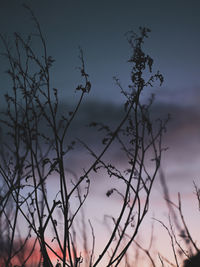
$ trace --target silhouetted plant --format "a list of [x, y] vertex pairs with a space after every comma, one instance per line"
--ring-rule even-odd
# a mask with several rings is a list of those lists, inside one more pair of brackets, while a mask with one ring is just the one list
[[190, 257], [189, 259], [185, 260], [184, 265], [184, 267], [196, 267], [200, 266], [200, 253], [198, 252], [197, 254]]
[[[146, 104], [141, 102], [141, 94], [148, 87], [153, 86], [154, 81], [158, 80], [162, 85], [163, 77], [159, 72], [152, 74], [153, 59], [143, 52], [142, 45], [150, 30], [146, 28], [140, 28], [138, 35], [131, 31], [126, 35], [132, 51], [129, 61], [131, 65], [131, 81], [128, 90], [123, 89], [119, 79], [115, 78], [116, 82], [125, 98], [124, 112], [123, 117], [115, 129], [101, 123], [94, 122], [90, 125], [104, 131], [105, 135], [102, 140], [102, 151], [98, 153], [82, 140], [69, 141], [68, 133], [78, 112], [84, 97], [90, 92], [91, 84], [85, 66], [82, 49], [80, 52], [82, 84], [78, 85], [76, 89], [80, 94], [79, 100], [73, 111], [68, 114], [60, 115], [59, 108], [58, 90], [51, 87], [51, 67], [54, 61], [52, 57], [48, 55], [46, 43], [38, 21], [30, 8], [26, 7], [30, 12], [38, 33], [25, 39], [20, 34], [14, 33], [14, 49], [9, 43], [5, 37], [1, 35], [1, 39], [5, 49], [4, 55], [8, 60], [10, 66], [7, 72], [12, 83], [12, 94], [5, 94], [7, 109], [1, 119], [2, 127], [6, 128], [8, 137], [7, 142], [3, 139], [0, 169], [1, 178], [6, 189], [1, 198], [0, 222], [5, 221], [8, 227], [6, 231], [8, 249], [4, 259], [5, 266], [13, 266], [14, 258], [25, 250], [28, 240], [33, 240], [29, 254], [24, 253], [20, 263], [24, 267], [31, 257], [35, 248], [40, 247], [38, 266], [54, 266], [49, 252], [54, 254], [58, 259], [57, 266], [69, 266], [73, 267], [83, 265], [91, 267], [102, 266], [102, 261], [106, 258], [106, 266], [118, 266], [124, 260], [128, 250], [137, 235], [139, 228], [149, 208], [149, 200], [153, 184], [160, 165], [162, 150], [162, 135], [165, 130], [166, 121], [157, 120], [153, 122], [150, 114], [153, 98]], [[95, 226], [86, 220], [83, 208], [91, 189], [91, 175], [104, 170], [108, 176], [119, 183], [119, 188], [114, 186], [105, 193], [110, 199], [114, 193], [121, 199], [121, 205], [118, 214], [114, 217], [108, 214], [104, 219], [109, 221], [111, 232], [99, 256], [95, 255]], [[81, 143], [92, 156], [94, 160], [82, 175], [78, 176], [67, 168], [67, 159], [77, 142]], [[104, 156], [112, 146], [114, 142], [123, 153], [123, 159], [128, 167], [117, 167], [112, 159], [107, 162]], [[54, 175], [58, 182], [54, 197], [48, 195], [48, 180]], [[41, 54], [37, 55], [31, 44], [33, 38], [37, 38], [41, 43]], [[88, 224], [91, 231], [86, 234], [86, 228], [80, 232], [77, 221], [80, 217], [83, 228]], [[77, 238], [78, 234], [82, 235], [83, 244], [78, 245]], [[17, 233], [23, 232], [19, 224], [24, 224], [23, 235], [19, 240]], [[12, 203], [11, 213], [6, 207], [8, 202]], [[16, 246], [16, 241], [20, 240], [21, 246]], [[82, 254], [80, 249], [85, 249], [87, 253]], [[88, 234], [93, 243], [89, 242]]]
[[[185, 267], [194, 266], [200, 266], [200, 258], [199, 256], [200, 250], [197, 244], [197, 242], [191, 234], [191, 230], [189, 226], [186, 222], [186, 220], [182, 209], [182, 205], [181, 196], [178, 192], [178, 203], [172, 202], [168, 186], [166, 182], [165, 177], [163, 171], [160, 172], [161, 183], [163, 190], [165, 200], [169, 211], [168, 224], [155, 218], [155, 221], [159, 222], [161, 225], [167, 232], [170, 239], [171, 246], [173, 253], [174, 258], [174, 262], [168, 259], [167, 255], [161, 255], [159, 251], [158, 252], [159, 258], [161, 263], [163, 267], [168, 266], [174, 266], [178, 267], [181, 266]], [[198, 208], [200, 203], [199, 194], [199, 189], [195, 182], [194, 184], [195, 191], [198, 203]], [[148, 257], [155, 260], [151, 254], [146, 253]], [[140, 249], [144, 251], [144, 248], [140, 246]]]

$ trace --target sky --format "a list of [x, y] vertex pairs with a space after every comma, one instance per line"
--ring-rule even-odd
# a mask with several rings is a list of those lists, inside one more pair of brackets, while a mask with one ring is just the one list
[[[64, 105], [70, 105], [78, 98], [75, 89], [80, 80], [79, 67], [79, 46], [83, 48], [86, 68], [92, 84], [92, 89], [86, 100], [85, 114], [81, 120], [85, 117], [92, 119], [95, 115], [101, 120], [117, 121], [123, 98], [113, 80], [113, 76], [119, 77], [125, 90], [130, 82], [130, 67], [127, 62], [130, 55], [130, 49], [124, 34], [129, 30], [138, 31], [138, 26], [144, 26], [150, 28], [151, 32], [144, 45], [145, 49], [154, 60], [154, 68], [164, 74], [164, 83], [161, 88], [157, 85], [147, 93], [156, 92], [155, 108], [153, 110], [154, 114], [159, 116], [170, 112], [172, 116], [164, 141], [169, 148], [164, 157], [162, 165], [168, 181], [172, 196], [176, 199], [177, 192], [181, 191], [185, 198], [189, 200], [186, 205], [186, 214], [190, 216], [191, 195], [193, 191], [192, 180], [198, 181], [200, 170], [199, 164], [200, 156], [200, 110], [199, 106], [200, 94], [200, 19], [199, 14], [200, 2], [196, 0], [170, 0], [166, 1], [150, 0], [126, 0], [122, 1], [116, 0], [72, 0], [41, 0], [27, 1], [13, 0], [0, 0], [0, 32], [12, 38], [13, 32], [19, 32], [25, 35], [35, 31], [33, 24], [27, 11], [21, 6], [23, 2], [30, 5], [38, 19], [47, 42], [48, 53], [56, 60], [52, 69], [52, 85], [59, 89], [59, 95]], [[167, 214], [162, 205], [156, 200], [162, 196], [162, 190], [158, 181], [155, 187], [152, 202], [155, 206], [158, 218]], [[0, 65], [0, 75], [1, 79], [0, 90], [1, 97], [0, 102], [3, 106], [3, 94], [9, 89], [5, 74], [5, 62], [3, 58]], [[97, 202], [103, 192], [104, 188], [96, 193]], [[36, 44], [35, 50], [40, 49]]]
[[[54, 77], [53, 81], [60, 90], [60, 94], [67, 99], [72, 98], [79, 74], [77, 68], [79, 66], [78, 51], [79, 46], [83, 48], [86, 65], [86, 68], [90, 76], [93, 88], [89, 97], [93, 99], [97, 98], [100, 101], [112, 101], [119, 103], [122, 99], [120, 92], [116, 87], [112, 76], [118, 76], [121, 80], [123, 85], [126, 87], [129, 81], [129, 66], [127, 62], [130, 55], [130, 50], [124, 34], [130, 30], [138, 31], [138, 26], [145, 26], [151, 29], [151, 33], [149, 38], [145, 44], [146, 51], [151, 55], [154, 60], [155, 70], [159, 69], [166, 79], [162, 91], [169, 92], [174, 95], [175, 99], [184, 103], [188, 101], [188, 97], [199, 89], [200, 83], [198, 78], [200, 66], [200, 56], [199, 52], [200, 38], [199, 1], [159, 1], [155, 0], [149, 1], [135, 1], [131, 0], [121, 1], [93, 1], [89, 0], [83, 1], [76, 1], [60, 0], [55, 3], [55, 1], [40, 0], [30, 1], [27, 0], [23, 3], [29, 4], [32, 8], [41, 24], [42, 29], [47, 42], [49, 54], [56, 60], [54, 70]], [[18, 0], [1, 0], [0, 19], [0, 32], [12, 35], [13, 31], [27, 34], [34, 31], [33, 24], [28, 13], [21, 5], [24, 1]]]

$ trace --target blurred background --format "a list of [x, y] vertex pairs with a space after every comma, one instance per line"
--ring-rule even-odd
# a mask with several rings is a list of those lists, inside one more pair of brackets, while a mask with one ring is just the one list
[[[79, 70], [80, 62], [79, 57], [79, 46], [83, 49], [86, 69], [93, 87], [84, 102], [76, 121], [72, 134], [81, 137], [86, 141], [90, 140], [92, 145], [98, 150], [97, 136], [85, 125], [94, 120], [107, 123], [114, 127], [120, 121], [124, 100], [123, 96], [113, 80], [113, 76], [118, 77], [125, 91], [130, 83], [130, 66], [128, 62], [131, 50], [125, 36], [126, 32], [130, 30], [137, 32], [140, 25], [150, 28], [151, 32], [144, 45], [145, 50], [154, 60], [154, 71], [160, 70], [164, 77], [164, 82], [161, 88], [157, 85], [143, 93], [144, 103], [154, 92], [155, 101], [152, 111], [154, 118], [171, 116], [163, 141], [168, 150], [163, 154], [162, 169], [172, 200], [177, 201], [177, 193], [181, 193], [185, 215], [187, 221], [193, 235], [199, 240], [198, 227], [199, 220], [198, 207], [194, 192], [193, 181], [200, 185], [200, 109], [199, 105], [200, 95], [200, 51], [200, 22], [199, 15], [200, 3], [194, 0], [188, 1], [171, 0], [165, 1], [152, 0], [132, 1], [134, 0], [118, 1], [111, 0], [94, 1], [90, 0], [80, 1], [58, 0], [60, 1], [40, 0], [28, 1], [23, 2], [30, 5], [39, 21], [47, 43], [48, 53], [56, 60], [51, 71], [52, 87], [58, 88], [63, 112], [69, 111], [77, 101], [78, 95], [75, 89], [81, 81]], [[35, 31], [33, 24], [28, 13], [22, 6], [23, 1], [0, 0], [0, 32], [11, 39], [14, 32], [20, 32], [24, 36]], [[151, 232], [152, 217], [167, 222], [168, 218], [168, 211], [163, 195], [163, 189], [158, 175], [152, 194], [150, 205], [150, 210], [137, 239], [147, 248]], [[87, 208], [91, 217], [99, 223], [99, 229], [101, 229], [104, 210], [97, 209], [97, 203], [104, 203], [107, 185], [104, 179], [98, 179], [98, 185], [93, 193], [93, 200]], [[152, 250], [158, 259], [157, 251], [173, 260], [169, 238], [166, 232], [159, 223], [154, 222], [154, 244]], [[9, 82], [5, 72], [7, 67], [5, 59], [1, 58], [0, 71], [1, 78], [0, 89], [0, 107], [5, 108], [4, 94], [9, 91]], [[87, 165], [86, 158], [82, 150], [71, 158], [75, 171]], [[115, 151], [112, 156], [115, 162], [123, 165], [123, 161]], [[144, 257], [141, 253], [140, 259], [146, 267]], [[35, 43], [35, 50], [40, 49], [40, 44]]]

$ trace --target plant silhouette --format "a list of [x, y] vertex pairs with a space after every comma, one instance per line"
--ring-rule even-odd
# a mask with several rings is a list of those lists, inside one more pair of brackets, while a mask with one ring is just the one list
[[184, 267], [196, 267], [200, 266], [200, 253], [197, 253], [197, 254], [193, 256], [189, 259], [185, 260], [184, 265]]
[[[7, 73], [12, 84], [12, 92], [5, 95], [7, 110], [2, 113], [1, 120], [3, 132], [0, 167], [1, 183], [0, 216], [1, 243], [5, 243], [6, 251], [1, 251], [0, 262], [2, 266], [14, 266], [16, 263], [21, 266], [68, 266], [72, 267], [83, 266], [93, 267], [98, 266], [121, 266], [126, 260], [128, 251], [138, 233], [141, 224], [148, 211], [151, 192], [159, 167], [163, 149], [162, 144], [162, 136], [165, 131], [166, 121], [152, 119], [150, 110], [153, 103], [153, 97], [146, 103], [142, 103], [141, 94], [157, 80], [161, 85], [164, 77], [158, 72], [152, 74], [153, 59], [143, 51], [143, 44], [150, 31], [146, 28], [139, 28], [139, 33], [128, 32], [126, 36], [132, 51], [129, 59], [131, 80], [128, 88], [124, 90], [119, 79], [115, 78], [116, 84], [120, 89], [125, 98], [123, 115], [116, 128], [97, 122], [91, 122], [90, 126], [103, 133], [101, 149], [98, 153], [87, 143], [74, 137], [70, 139], [68, 135], [84, 99], [92, 88], [86, 69], [82, 50], [80, 48], [80, 71], [83, 82], [75, 87], [80, 96], [72, 112], [60, 115], [58, 89], [51, 87], [51, 68], [55, 61], [48, 53], [47, 44], [38, 21], [31, 9], [25, 6], [31, 14], [37, 33], [24, 38], [18, 33], [14, 33], [14, 42], [12, 46], [2, 34], [1, 38], [5, 51], [2, 55], [7, 58], [9, 66]], [[96, 253], [96, 245], [95, 224], [86, 216], [84, 209], [92, 189], [91, 185], [92, 177], [97, 173], [112, 179], [113, 187], [107, 189], [107, 201], [111, 201], [113, 197], [119, 199], [121, 204], [116, 215], [106, 215], [105, 219], [111, 230], [99, 254]], [[68, 159], [72, 151], [76, 149], [77, 144], [82, 145], [86, 152], [90, 153], [92, 159], [87, 169], [82, 170], [82, 175], [76, 174], [76, 170], [69, 170]], [[126, 162], [126, 167], [117, 168], [112, 157], [108, 162], [105, 158], [114, 143], [118, 150], [123, 152], [123, 158]], [[57, 178], [57, 185], [53, 196], [49, 196], [48, 189], [49, 181], [53, 175]], [[34, 38], [42, 44], [38, 55], [31, 44]], [[57, 264], [53, 262], [53, 258], [57, 260]], [[23, 223], [23, 230], [19, 225]]]

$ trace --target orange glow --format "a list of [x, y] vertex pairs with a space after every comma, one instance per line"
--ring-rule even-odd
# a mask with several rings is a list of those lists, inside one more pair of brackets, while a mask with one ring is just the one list
[[[42, 262], [42, 257], [40, 249], [39, 242], [37, 241], [34, 247], [35, 239], [31, 238], [27, 243], [23, 249], [15, 256], [11, 259], [10, 263], [14, 266], [20, 266], [25, 263], [27, 267], [28, 266], [32, 267], [34, 266], [38, 266], [39, 263]], [[48, 255], [52, 263], [55, 264], [59, 261], [59, 256], [62, 260], [63, 254], [60, 248], [53, 248], [54, 252], [50, 249], [47, 248]], [[82, 256], [87, 258], [88, 254], [88, 253], [84, 251], [80, 253], [76, 251], [76, 256], [72, 251], [71, 256], [73, 261], [75, 261], [75, 258], [82, 257]], [[7, 258], [7, 254], [5, 255], [1, 254], [0, 259], [0, 266], [5, 266]], [[69, 261], [69, 254], [67, 250], [66, 253], [66, 261]]]

